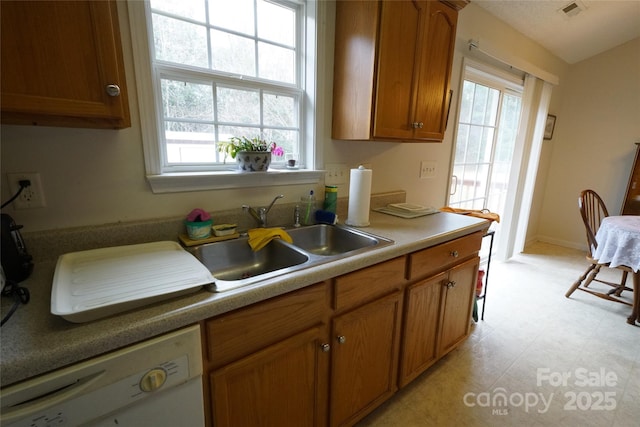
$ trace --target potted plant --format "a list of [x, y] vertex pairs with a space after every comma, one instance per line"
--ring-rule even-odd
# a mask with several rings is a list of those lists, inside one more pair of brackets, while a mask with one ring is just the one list
[[269, 142], [258, 137], [250, 138], [243, 137], [231, 137], [228, 142], [222, 142], [218, 144], [218, 151], [225, 154], [225, 159], [227, 155], [236, 160], [241, 171], [266, 171], [271, 161], [271, 155], [282, 156], [285, 151], [274, 142]]

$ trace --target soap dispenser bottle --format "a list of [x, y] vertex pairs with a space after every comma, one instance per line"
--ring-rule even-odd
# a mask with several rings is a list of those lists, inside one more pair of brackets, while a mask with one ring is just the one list
[[303, 212], [302, 219], [302, 225], [310, 225], [315, 224], [316, 200], [313, 189], [311, 190], [308, 196], [306, 196], [301, 199]]

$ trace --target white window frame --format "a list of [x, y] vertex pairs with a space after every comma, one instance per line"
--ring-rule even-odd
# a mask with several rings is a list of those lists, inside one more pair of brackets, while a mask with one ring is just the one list
[[321, 119], [316, 113], [318, 109], [317, 76], [317, 64], [323, 62], [324, 50], [319, 47], [317, 41], [322, 39], [318, 22], [322, 22], [319, 17], [326, 8], [317, 0], [307, 0], [305, 21], [306, 33], [302, 47], [302, 54], [305, 61], [304, 74], [300, 77], [304, 91], [301, 107], [301, 121], [304, 125], [301, 130], [301, 152], [304, 157], [300, 159], [303, 166], [300, 170], [272, 169], [263, 173], [240, 173], [233, 171], [207, 171], [197, 167], [192, 171], [172, 171], [163, 170], [164, 163], [160, 132], [163, 132], [156, 101], [155, 94], [159, 94], [159, 88], [154, 88], [153, 69], [151, 63], [151, 48], [149, 44], [151, 28], [147, 25], [148, 2], [127, 1], [134, 61], [142, 138], [144, 152], [146, 176], [153, 192], [158, 193], [219, 189], [257, 187], [281, 185], [317, 184], [324, 175], [324, 171], [317, 169], [321, 157], [317, 141], [316, 122]]

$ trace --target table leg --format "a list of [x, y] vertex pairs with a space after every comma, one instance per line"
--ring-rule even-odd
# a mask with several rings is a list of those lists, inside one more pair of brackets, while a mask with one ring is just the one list
[[631, 315], [627, 320], [627, 323], [635, 325], [636, 320], [640, 320], [640, 271], [633, 273], [633, 307]]

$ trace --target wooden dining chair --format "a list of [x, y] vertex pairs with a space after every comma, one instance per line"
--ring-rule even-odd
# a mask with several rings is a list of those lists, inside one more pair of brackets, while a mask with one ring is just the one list
[[[598, 230], [603, 219], [609, 215], [605, 204], [599, 195], [593, 190], [588, 189], [581, 192], [578, 201], [579, 210], [585, 227], [588, 246], [588, 252], [586, 259], [590, 264], [584, 273], [571, 287], [565, 295], [568, 299], [574, 291], [578, 289], [599, 297], [629, 305], [633, 305], [629, 302], [618, 298], [624, 290], [632, 291], [632, 289], [625, 286], [628, 273], [632, 271], [629, 267], [621, 266], [614, 268], [622, 270], [622, 277], [620, 282], [616, 283], [597, 278], [603, 266], [609, 268], [609, 264], [600, 264], [592, 255], [598, 244], [595, 237]], [[594, 281], [613, 287], [607, 292], [599, 292], [587, 287]]]

